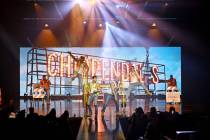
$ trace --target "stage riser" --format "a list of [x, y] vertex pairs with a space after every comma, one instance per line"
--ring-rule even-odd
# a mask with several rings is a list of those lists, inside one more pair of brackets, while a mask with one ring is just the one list
[[[62, 100], [66, 99], [71, 100], [69, 99], [76, 100], [81, 100], [82, 99], [82, 95], [70, 96], [56, 96], [52, 95], [54, 96], [50, 96], [51, 100]], [[137, 95], [133, 96], [134, 99], [145, 98], [154, 98], [161, 99], [165, 99], [165, 95], [155, 95], [151, 96], [143, 95]], [[32, 96], [20, 96], [20, 99], [24, 99], [22, 100], [26, 99], [24, 100], [31, 99], [32, 100], [33, 99]], [[119, 96], [120, 100], [122, 97], [123, 96]], [[34, 99], [37, 100], [42, 100], [40, 99]]]

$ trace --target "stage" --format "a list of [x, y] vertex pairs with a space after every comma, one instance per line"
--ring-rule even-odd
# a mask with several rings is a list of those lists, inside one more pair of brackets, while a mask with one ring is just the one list
[[[201, 21], [202, 17], [208, 17], [207, 6], [200, 1], [180, 1], [179, 2], [166, 0], [153, 1], [95, 0], [28, 0], [12, 1], [8, 0], [1, 3], [1, 11], [2, 23], [0, 27], [1, 44], [0, 53], [1, 74], [0, 85], [0, 121], [6, 124], [0, 126], [4, 130], [1, 134], [7, 138], [14, 136], [16, 140], [28, 134], [39, 139], [42, 134], [48, 137], [58, 135], [61, 140], [64, 133], [72, 139], [70, 131], [75, 130], [72, 134], [73, 138], [89, 140], [100, 139], [129, 139], [128, 134], [140, 133], [138, 127], [142, 129], [148, 128], [150, 131], [142, 131], [141, 137], [145, 135], [144, 139], [151, 139], [150, 136], [156, 136], [158, 140], [165, 136], [171, 139], [169, 129], [173, 130], [173, 133], [182, 131], [199, 131], [208, 136], [208, 129], [210, 100], [208, 92], [201, 91], [209, 86], [206, 79], [210, 79], [208, 60], [210, 60], [207, 33], [208, 21]], [[98, 114], [87, 118], [84, 102], [95, 100], [100, 96], [98, 103]], [[131, 133], [126, 133], [122, 119], [137, 126], [130, 129]], [[105, 112], [101, 112], [104, 104], [105, 99], [113, 99], [108, 105]], [[141, 116], [147, 115], [145, 121], [134, 113], [140, 106], [144, 112], [139, 108]], [[116, 106], [119, 100], [119, 113], [116, 114]], [[145, 123], [145, 127], [141, 124], [132, 120], [139, 120]], [[152, 106], [156, 108], [157, 114], [154, 108], [154, 113], [149, 113]], [[126, 99], [126, 108], [121, 105]], [[137, 117], [130, 121], [133, 114]], [[171, 107], [175, 108], [175, 114], [173, 109], [168, 113]], [[96, 109], [92, 106], [93, 114]], [[154, 128], [150, 130], [151, 124]], [[52, 114], [48, 115], [52, 109]], [[13, 135], [8, 135], [5, 131]]]
[[[53, 108], [55, 108], [57, 117], [58, 117], [66, 110], [68, 110], [70, 117], [77, 116], [75, 117], [83, 117], [79, 132], [77, 138], [78, 140], [83, 139], [87, 140], [94, 139], [125, 139], [122, 130], [121, 126], [119, 122], [119, 118], [116, 115], [115, 110], [115, 106], [113, 102], [110, 102], [106, 110], [104, 117], [101, 116], [101, 110], [104, 102], [98, 102], [98, 116], [93, 115], [89, 118], [84, 117], [84, 111], [83, 104], [81, 98], [79, 98], [68, 96], [69, 97], [61, 96], [52, 97], [49, 105], [45, 102], [43, 103], [41, 99], [33, 101], [28, 97], [21, 97], [20, 104], [20, 110], [24, 109], [28, 112], [29, 107], [34, 107], [36, 113], [40, 115], [45, 115]], [[168, 111], [171, 106], [174, 106], [177, 112], [182, 113], [182, 104], [167, 104], [164, 96], [136, 96], [131, 100], [127, 100], [127, 105], [124, 111], [120, 105], [120, 110], [121, 116], [125, 116], [130, 117], [137, 107], [142, 107], [145, 113], [149, 112], [150, 107], [156, 107], [158, 111]], [[119, 102], [121, 103], [121, 99]], [[93, 109], [94, 112], [94, 106]]]

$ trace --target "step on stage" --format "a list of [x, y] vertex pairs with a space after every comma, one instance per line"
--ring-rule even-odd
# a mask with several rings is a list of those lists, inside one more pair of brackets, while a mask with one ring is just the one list
[[[27, 113], [29, 109], [29, 107], [34, 107], [35, 112], [39, 114], [40, 115], [45, 115], [53, 108], [55, 108], [57, 117], [59, 117], [65, 110], [69, 111], [70, 118], [74, 116], [79, 117], [83, 117], [79, 132], [77, 138], [78, 140], [83, 139], [81, 140], [103, 139], [111, 139], [116, 140], [121, 139], [125, 139], [122, 130], [118, 117], [116, 116], [114, 103], [111, 101], [107, 107], [106, 110], [104, 117], [101, 116], [101, 111], [103, 104], [102, 102], [99, 102], [98, 107], [98, 115], [93, 114], [92, 117], [84, 117], [84, 111], [83, 104], [81, 99], [73, 98], [61, 98], [63, 97], [55, 98], [51, 98], [50, 104], [47, 104], [41, 100], [37, 100], [33, 101], [32, 99], [28, 98], [21, 97], [20, 102], [20, 110], [25, 109]], [[168, 111], [171, 106], [174, 106], [177, 112], [181, 113], [182, 112], [181, 108], [181, 104], [167, 104], [165, 100], [165, 98], [156, 96], [155, 97], [141, 96], [136, 96], [133, 100], [129, 100], [128, 99], [126, 108], [124, 110], [120, 105], [120, 113], [125, 116], [131, 116], [137, 107], [141, 107], [143, 108], [145, 113], [149, 112], [151, 106], [152, 107], [156, 107], [158, 111]], [[121, 106], [121, 101], [120, 99], [119, 103]], [[94, 111], [94, 106], [93, 108], [93, 113]]]

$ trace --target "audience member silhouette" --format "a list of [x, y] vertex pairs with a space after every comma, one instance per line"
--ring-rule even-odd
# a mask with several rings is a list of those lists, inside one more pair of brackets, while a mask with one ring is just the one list
[[171, 138], [175, 138], [176, 136], [176, 130], [179, 126], [180, 121], [179, 118], [180, 120], [179, 113], [178, 114], [173, 106], [172, 105], [169, 109], [168, 118], [168, 130], [167, 128], [168, 132], [168, 136]]
[[39, 117], [37, 113], [34, 113], [34, 108], [32, 107], [29, 108], [29, 113], [26, 118], [30, 120], [35, 120], [39, 118], [37, 117]]
[[155, 107], [151, 107], [150, 110], [150, 111], [147, 115], [149, 120], [153, 119], [158, 117], [157, 111]]
[[144, 139], [147, 140], [158, 140], [160, 139], [160, 135], [159, 122], [159, 118], [155, 107], [151, 107], [149, 114], [148, 112], [148, 117], [149, 121], [145, 132]]
[[52, 110], [51, 108], [51, 110], [46, 116], [46, 118], [51, 119], [56, 119], [56, 111], [54, 107]]
[[145, 115], [143, 110], [140, 106], [139, 108], [137, 108], [129, 120], [130, 122], [128, 130], [128, 135], [127, 133], [126, 139], [131, 140], [135, 140], [139, 139], [139, 138], [144, 136], [148, 121], [146, 115]]
[[60, 117], [61, 120], [64, 121], [68, 121], [69, 119], [69, 113], [66, 109], [64, 112]]

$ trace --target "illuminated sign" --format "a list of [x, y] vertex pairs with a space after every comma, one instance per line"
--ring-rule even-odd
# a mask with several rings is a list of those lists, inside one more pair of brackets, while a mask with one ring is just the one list
[[157, 66], [153, 66], [152, 69], [151, 73], [152, 73], [153, 78], [152, 79], [152, 83], [159, 83], [159, 78], [157, 74], [158, 70], [159, 71]]
[[[131, 61], [119, 60], [104, 58], [88, 56], [85, 60], [89, 68], [87, 75], [90, 77], [94, 75], [100, 76], [102, 81], [120, 79], [118, 80], [125, 81], [131, 81], [131, 74], [130, 76], [131, 70], [131, 66], [134, 66], [134, 68], [136, 72], [136, 76], [139, 82], [144, 82], [144, 78], [142, 72], [142, 70], [144, 63], [138, 62], [132, 63]], [[52, 53], [48, 55], [47, 66], [49, 76], [71, 77], [73, 76], [76, 69], [77, 69], [76, 65], [76, 61], [72, 60], [74, 59], [69, 56], [71, 55], [64, 55], [64, 52], [59, 55], [56, 53]], [[159, 71], [157, 66], [155, 65], [151, 67], [152, 84], [153, 83], [159, 83], [158, 71]]]

